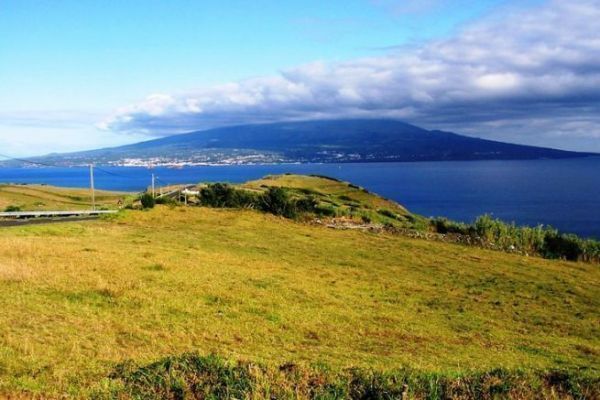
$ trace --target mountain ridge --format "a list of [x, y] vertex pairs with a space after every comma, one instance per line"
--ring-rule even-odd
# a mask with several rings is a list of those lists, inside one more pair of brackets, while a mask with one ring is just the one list
[[127, 145], [72, 153], [46, 155], [35, 159], [65, 165], [76, 165], [90, 163], [113, 165], [173, 165], [280, 163], [288, 162], [299, 163], [433, 161], [537, 159], [546, 158], [570, 158], [591, 156], [595, 154], [508, 143], [467, 136], [440, 130], [428, 130], [401, 121], [389, 119], [344, 119], [238, 125], [184, 133]]

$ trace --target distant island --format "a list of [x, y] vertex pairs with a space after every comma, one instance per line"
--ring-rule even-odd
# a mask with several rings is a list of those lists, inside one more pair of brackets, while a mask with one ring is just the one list
[[244, 125], [226, 127], [175, 135], [124, 146], [64, 154], [53, 154], [36, 158], [38, 162], [61, 166], [77, 166], [91, 163], [116, 166], [158, 166], [229, 165], [284, 163], [398, 162], [419, 161], [484, 160], [555, 159], [591, 156], [595, 154], [513, 144], [471, 137], [438, 130], [428, 130], [396, 120], [382, 119], [352, 119], [348, 120], [326, 120]]

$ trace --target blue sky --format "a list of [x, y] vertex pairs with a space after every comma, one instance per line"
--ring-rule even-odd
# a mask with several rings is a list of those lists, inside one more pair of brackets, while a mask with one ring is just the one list
[[[411, 77], [399, 73], [418, 67], [420, 72], [448, 60], [446, 48], [461, 48], [471, 43], [465, 32], [479, 30], [483, 37], [496, 29], [504, 35], [513, 35], [497, 24], [544, 14], [563, 6], [557, 1], [439, 0], [285, 1], [110, 1], [54, 1], [0, 0], [0, 147], [7, 153], [26, 155], [109, 146], [230, 123], [313, 118], [319, 115], [342, 118], [362, 115], [376, 102], [382, 103], [368, 117], [386, 116], [404, 119], [428, 127], [445, 128], [478, 136], [566, 148], [591, 148], [600, 151], [598, 132], [593, 115], [597, 109], [596, 92], [575, 92], [577, 85], [557, 89], [563, 96], [552, 100], [552, 108], [546, 107], [548, 94], [542, 91], [536, 99], [529, 98], [535, 119], [533, 126], [525, 127], [522, 112], [510, 109], [512, 94], [516, 104], [528, 96], [501, 91], [493, 85], [524, 82], [522, 70], [480, 71], [479, 64], [489, 69], [488, 60], [473, 60], [469, 65], [481, 85], [475, 89], [493, 91], [491, 105], [502, 110], [502, 121], [481, 117], [483, 109], [473, 114], [462, 96], [450, 103], [443, 101], [445, 87], [431, 88], [428, 83], [414, 88]], [[378, 71], [395, 77], [389, 89], [407, 96], [389, 99], [384, 90], [365, 99], [378, 85], [368, 86]], [[569, 29], [577, 29], [581, 12], [599, 9], [597, 1], [580, 1], [587, 10], [569, 8], [574, 20]], [[547, 118], [560, 114], [562, 127], [554, 135], [533, 135], [533, 131], [557, 125]], [[331, 84], [347, 97], [333, 96], [328, 103], [316, 103], [314, 99], [331, 92]], [[544, 41], [523, 31], [515, 42]], [[298, 88], [309, 88], [310, 96], [299, 96]], [[565, 134], [571, 126], [578, 128], [575, 137]], [[599, 34], [598, 29], [589, 28], [583, 35]], [[519, 48], [504, 57], [517, 58]], [[468, 73], [446, 68], [446, 73]], [[354, 103], [347, 108], [350, 97]]]

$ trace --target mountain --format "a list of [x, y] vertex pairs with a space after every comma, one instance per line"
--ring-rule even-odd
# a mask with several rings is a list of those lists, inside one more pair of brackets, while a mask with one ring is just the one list
[[226, 127], [175, 135], [158, 139], [119, 147], [74, 153], [48, 155], [37, 160], [64, 165], [75, 165], [89, 163], [120, 165], [139, 165], [200, 164], [204, 163], [231, 164], [289, 162], [373, 162], [508, 159], [570, 158], [588, 156], [592, 154], [513, 144], [475, 138], [437, 130], [428, 130], [395, 120], [356, 119], [352, 120], [327, 120], [246, 125]]

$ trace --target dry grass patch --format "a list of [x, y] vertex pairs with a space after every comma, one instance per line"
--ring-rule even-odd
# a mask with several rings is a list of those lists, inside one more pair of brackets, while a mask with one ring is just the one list
[[[9, 206], [17, 206], [24, 210], [62, 210], [85, 209], [90, 207], [91, 203], [91, 192], [87, 189], [64, 188], [44, 185], [20, 185], [0, 184], [0, 212]], [[96, 204], [100, 207], [116, 208], [119, 199], [124, 200], [131, 194], [128, 193], [96, 190]]]
[[20, 282], [31, 279], [34, 274], [33, 270], [29, 266], [24, 266], [18, 263], [12, 262], [0, 264], [0, 281], [5, 282]]

